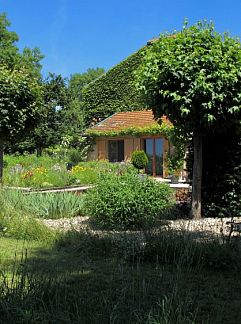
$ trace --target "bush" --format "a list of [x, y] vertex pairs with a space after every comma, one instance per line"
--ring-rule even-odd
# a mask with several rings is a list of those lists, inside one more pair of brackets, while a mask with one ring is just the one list
[[83, 161], [83, 159], [82, 152], [77, 149], [73, 148], [70, 148], [68, 152], [68, 156], [69, 162], [73, 164], [73, 165], [77, 165], [79, 162]]
[[134, 167], [138, 169], [138, 170], [143, 169], [147, 166], [148, 160], [148, 158], [146, 154], [143, 150], [137, 150], [133, 152], [131, 157], [131, 161]]
[[168, 185], [159, 183], [149, 178], [141, 179], [136, 175], [131, 173], [126, 173], [121, 175], [109, 174], [102, 175], [97, 182], [96, 186], [85, 195], [83, 204], [85, 212], [95, 221], [97, 225], [103, 228], [122, 230], [131, 229], [138, 229], [153, 224], [158, 217], [167, 209], [173, 205], [173, 192]]

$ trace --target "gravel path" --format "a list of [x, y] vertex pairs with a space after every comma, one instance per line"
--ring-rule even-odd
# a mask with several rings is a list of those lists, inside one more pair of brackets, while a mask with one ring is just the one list
[[67, 231], [72, 230], [79, 231], [87, 226], [89, 218], [90, 217], [84, 216], [76, 216], [78, 217], [68, 218], [63, 218], [54, 220], [52, 219], [42, 219], [43, 223], [52, 229], [57, 229], [63, 231]]
[[[207, 218], [199, 220], [176, 220], [164, 221], [164, 225], [159, 225], [166, 229], [168, 228], [200, 234], [204, 233], [207, 235], [213, 235], [217, 236], [228, 235], [230, 230], [226, 223], [232, 219], [230, 218]], [[62, 231], [66, 231], [73, 230], [79, 231], [88, 227], [89, 221], [89, 217], [85, 216], [80, 216], [72, 218], [64, 218], [56, 220], [48, 219], [42, 220], [44, 224], [53, 229], [57, 229]], [[241, 222], [241, 218], [235, 218], [235, 222]]]

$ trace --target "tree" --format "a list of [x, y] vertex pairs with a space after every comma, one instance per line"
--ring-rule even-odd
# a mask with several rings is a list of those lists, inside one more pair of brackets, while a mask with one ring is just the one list
[[20, 56], [18, 50], [18, 49], [15, 43], [18, 41], [18, 35], [14, 32], [8, 30], [9, 25], [10, 27], [10, 22], [6, 19], [6, 14], [2, 13], [0, 13], [0, 64], [5, 64], [9, 66], [9, 67], [13, 67], [17, 61], [18, 61]]
[[41, 108], [41, 87], [37, 79], [31, 78], [28, 70], [13, 68], [15, 69], [10, 70], [3, 65], [0, 65], [0, 181], [2, 184], [3, 168], [3, 156], [4, 144], [12, 138], [17, 139], [18, 137], [22, 137], [30, 131], [35, 125], [41, 113], [40, 106]]
[[71, 75], [71, 77], [69, 81], [69, 92], [72, 98], [75, 99], [79, 99], [79, 102], [83, 100], [82, 96], [82, 92], [83, 88], [96, 79], [103, 74], [104, 74], [105, 70], [102, 68], [96, 67], [98, 68], [91, 68], [87, 69], [87, 71], [83, 73], [78, 73]]
[[143, 62], [137, 73], [137, 86], [140, 90], [157, 117], [165, 114], [175, 126], [181, 130], [184, 135], [192, 137], [194, 150], [192, 204], [192, 217], [201, 219], [201, 196], [202, 174], [202, 138], [208, 132], [221, 132], [240, 123], [241, 107], [241, 48], [239, 40], [231, 37], [226, 33], [221, 35], [215, 31], [213, 24], [205, 21], [190, 27], [185, 23], [182, 31], [174, 34], [162, 34], [159, 39], [147, 48]]
[[67, 106], [63, 109], [62, 114], [62, 118], [64, 122], [63, 125], [63, 131], [65, 136], [70, 136], [74, 138], [79, 137], [80, 135], [83, 131], [85, 127], [84, 122], [84, 118], [82, 108], [82, 106], [78, 99], [71, 100], [71, 98]]
[[50, 72], [49, 75], [43, 83], [43, 112], [44, 112], [38, 122], [38, 124], [35, 128], [33, 136], [36, 148], [37, 148], [37, 154], [39, 157], [42, 153], [42, 149], [49, 146], [59, 144], [63, 135], [65, 121], [63, 117], [63, 112], [68, 104], [68, 95], [67, 91], [66, 80], [60, 75], [56, 75]]
[[10, 23], [7, 19], [5, 14], [0, 14], [0, 181], [2, 184], [3, 166], [3, 151], [6, 143], [23, 137], [33, 129], [42, 112], [41, 107], [41, 103], [42, 93], [40, 81], [40, 72], [41, 66], [39, 62], [42, 57], [38, 49], [31, 50], [26, 48], [21, 55], [16, 45], [19, 36], [14, 32], [8, 30]]
[[78, 73], [71, 75], [68, 86], [68, 103], [62, 111], [62, 114], [64, 122], [64, 135], [74, 137], [72, 138], [77, 138], [85, 128], [84, 115], [84, 111], [83, 94], [82, 94], [84, 87], [102, 75], [106, 71], [102, 68], [97, 68], [89, 68], [86, 72], [82, 73]]
[[14, 32], [7, 29], [11, 25], [4, 13], [0, 13], [0, 64], [3, 64], [9, 67], [10, 69], [16, 66], [26, 68], [36, 77], [41, 77], [40, 72], [42, 67], [40, 62], [44, 57], [38, 48], [31, 49], [27, 48], [24, 48], [22, 53], [20, 53], [18, 48], [16, 44], [19, 39], [18, 35]]
[[38, 47], [31, 49], [27, 47], [26, 46], [23, 50], [23, 52], [19, 61], [19, 65], [29, 69], [30, 72], [33, 77], [36, 77], [40, 79], [42, 78], [41, 73], [42, 66], [40, 63], [40, 62], [44, 57], [44, 55], [43, 55]]

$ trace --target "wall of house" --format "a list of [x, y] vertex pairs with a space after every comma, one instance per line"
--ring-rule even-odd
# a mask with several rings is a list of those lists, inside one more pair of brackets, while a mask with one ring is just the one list
[[98, 159], [98, 148], [96, 142], [92, 147], [90, 151], [88, 152], [87, 157], [87, 161], [99, 160]]
[[125, 161], [127, 161], [131, 159], [132, 152], [136, 150], [140, 150], [141, 148], [141, 139], [139, 138], [134, 137], [124, 138], [124, 149]]
[[108, 158], [108, 141], [111, 140], [123, 140], [124, 138], [124, 153], [125, 161], [127, 161], [131, 159], [131, 155], [134, 150], [138, 150], [141, 149], [141, 142], [140, 138], [132, 137], [116, 137], [110, 138], [112, 137], [106, 138], [101, 138], [101, 137], [96, 139], [96, 154], [93, 153], [93, 154], [89, 156], [89, 160], [93, 159], [94, 156], [96, 158], [94, 159], [103, 160], [107, 160]]
[[97, 147], [98, 151], [98, 160], [107, 160], [108, 158], [108, 143], [107, 139], [103, 138], [100, 138], [96, 140]]
[[[101, 137], [96, 139], [96, 146], [94, 151], [89, 157], [91, 158], [88, 160], [96, 160], [94, 159], [103, 160], [108, 160], [108, 141], [111, 140], [123, 140], [124, 138], [124, 153], [125, 161], [129, 161], [131, 159], [131, 155], [133, 151], [137, 150], [144, 149], [143, 144], [143, 139], [141, 138], [127, 136], [125, 137], [115, 137], [101, 138]], [[168, 174], [167, 165], [167, 156], [170, 149], [168, 140], [164, 138], [163, 155], [163, 175], [165, 178]]]

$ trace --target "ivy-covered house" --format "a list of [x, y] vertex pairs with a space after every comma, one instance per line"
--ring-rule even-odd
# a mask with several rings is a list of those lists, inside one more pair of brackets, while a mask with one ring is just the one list
[[83, 102], [85, 123], [89, 126], [93, 125], [117, 112], [146, 110], [145, 104], [140, 97], [135, 84], [135, 72], [141, 64], [143, 55], [147, 46], [151, 46], [151, 42], [148, 42], [148, 44], [109, 70], [94, 81], [87, 85], [83, 91]]
[[155, 120], [151, 110], [144, 111], [120, 112], [114, 114], [88, 129], [86, 133], [96, 139], [93, 151], [89, 155], [89, 160], [108, 160], [111, 162], [116, 162], [127, 161], [131, 159], [132, 152], [136, 150], [144, 150], [149, 158], [149, 162], [146, 171], [153, 176], [159, 176], [163, 177], [167, 176], [167, 157], [170, 147], [167, 137], [168, 133], [172, 130], [173, 126], [165, 117], [158, 121]]
[[149, 158], [149, 162], [147, 172], [155, 176], [159, 176], [166, 177], [168, 173], [167, 168], [167, 154], [170, 150], [168, 136], [173, 126], [163, 117], [160, 121], [155, 120], [151, 110], [146, 110], [145, 104], [136, 89], [135, 82], [135, 72], [141, 63], [143, 54], [147, 46], [152, 46], [154, 40], [148, 42], [148, 44], [111, 69], [106, 73], [88, 85], [83, 92], [85, 122], [88, 127], [86, 133], [95, 139], [95, 143], [93, 151], [89, 155], [89, 160], [102, 159], [106, 159], [110, 161], [128, 161], [131, 157], [131, 153], [135, 150], [144, 149]]

